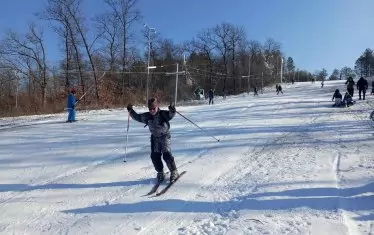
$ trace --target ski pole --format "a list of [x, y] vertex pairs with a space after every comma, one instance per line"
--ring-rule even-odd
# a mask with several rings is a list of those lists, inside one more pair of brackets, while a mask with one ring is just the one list
[[129, 130], [130, 120], [130, 113], [128, 113], [128, 118], [127, 127], [126, 136], [126, 140], [125, 151], [124, 162], [127, 162], [127, 155], [128, 139]]
[[[89, 91], [94, 87], [95, 87], [95, 84], [91, 85], [87, 91], [75, 102], [75, 105], [84, 98]], [[98, 80], [100, 80], [105, 76], [106, 72], [105, 72], [101, 75], [103, 76], [100, 76]]]
[[[176, 113], [177, 113], [185, 119], [194, 125], [201, 130], [207, 132], [207, 131], [199, 126], [189, 119], [180, 113], [181, 112], [176, 111]], [[219, 142], [220, 140], [215, 137], [212, 135], [210, 135], [210, 136]]]

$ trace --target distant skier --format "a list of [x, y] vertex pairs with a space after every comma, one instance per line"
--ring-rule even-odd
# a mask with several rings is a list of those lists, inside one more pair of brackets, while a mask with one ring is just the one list
[[321, 83], [321, 87], [322, 89], [324, 85], [324, 81], [322, 81]]
[[283, 93], [281, 85], [277, 85], [278, 89], [277, 87], [277, 95], [278, 95], [280, 91], [283, 95]]
[[72, 122], [76, 122], [76, 112], [75, 108], [76, 102], [76, 96], [75, 98], [76, 90], [73, 88], [69, 91], [67, 103], [68, 114], [68, 118], [67, 122], [72, 123]]
[[258, 96], [258, 94], [257, 87], [254, 87], [254, 96]]
[[333, 95], [332, 100], [333, 102], [335, 98], [335, 102], [332, 107], [341, 107], [342, 103], [342, 95], [339, 90], [340, 89], [336, 89]]
[[349, 94], [353, 97], [354, 95], [354, 87], [355, 83], [352, 77], [349, 77], [345, 83], [347, 86], [347, 90]]
[[210, 89], [208, 94], [209, 100], [209, 105], [212, 104], [213, 106], [214, 102], [213, 100], [214, 98], [214, 91], [211, 89]]
[[372, 88], [371, 95], [373, 95], [374, 93], [374, 79], [372, 82]]
[[361, 76], [357, 83], [357, 88], [359, 91], [359, 100], [361, 100], [361, 93], [363, 93], [363, 100], [365, 100], [365, 97], [366, 91], [368, 88], [368, 83], [366, 79], [362, 77]]
[[165, 179], [165, 174], [163, 168], [162, 156], [167, 166], [170, 171], [170, 182], [175, 181], [179, 174], [176, 166], [174, 158], [171, 152], [171, 144], [170, 125], [169, 121], [175, 116], [176, 112], [175, 106], [171, 105], [168, 107], [169, 111], [163, 110], [160, 109], [156, 98], [152, 98], [148, 100], [148, 107], [149, 111], [141, 114], [136, 113], [133, 109], [133, 105], [128, 103], [127, 109], [131, 117], [135, 120], [142, 123], [148, 125], [151, 135], [150, 141], [151, 143], [151, 159], [154, 167], [157, 172], [157, 177], [158, 182], [163, 182]]

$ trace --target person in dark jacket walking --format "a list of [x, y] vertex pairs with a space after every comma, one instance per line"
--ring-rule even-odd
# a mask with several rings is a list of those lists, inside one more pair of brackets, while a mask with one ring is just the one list
[[214, 93], [212, 89], [210, 89], [208, 94], [209, 100], [209, 105], [212, 104], [213, 106], [214, 102], [213, 100], [214, 98]]
[[374, 79], [372, 82], [372, 88], [371, 95], [373, 95], [374, 93]]
[[280, 91], [283, 95], [283, 93], [281, 85], [277, 85], [278, 89], [277, 90], [277, 95], [278, 95]]
[[136, 113], [133, 109], [133, 105], [128, 103], [127, 109], [131, 117], [135, 120], [142, 123], [147, 124], [151, 133], [151, 159], [154, 167], [157, 172], [157, 179], [159, 183], [165, 180], [165, 174], [163, 168], [162, 156], [167, 166], [170, 171], [170, 182], [173, 182], [179, 175], [175, 162], [174, 158], [171, 152], [171, 144], [170, 125], [169, 121], [175, 116], [176, 112], [175, 106], [171, 105], [168, 107], [168, 111], [160, 109], [156, 98], [152, 98], [148, 100], [148, 107], [149, 111], [141, 114]]
[[347, 90], [349, 94], [353, 97], [354, 93], [354, 87], [355, 83], [352, 77], [349, 77], [345, 83], [347, 86]]
[[254, 87], [254, 96], [258, 96], [258, 94], [257, 87]]
[[359, 91], [359, 100], [361, 100], [361, 93], [363, 93], [363, 100], [365, 100], [365, 97], [366, 91], [368, 88], [368, 83], [366, 79], [362, 77], [361, 76], [357, 83], [357, 88]]

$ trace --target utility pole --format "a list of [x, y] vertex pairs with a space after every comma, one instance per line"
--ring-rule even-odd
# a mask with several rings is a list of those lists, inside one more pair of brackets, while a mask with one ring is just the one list
[[179, 73], [179, 65], [177, 62], [176, 67], [176, 76], [175, 91], [175, 99], [174, 103], [176, 106], [177, 102], [177, 92], [179, 76], [178, 77]]
[[144, 24], [144, 28], [145, 26], [148, 30], [148, 53], [147, 66], [147, 70], [146, 87], [146, 104], [147, 104], [149, 97], [149, 82], [150, 66], [150, 51], [151, 41], [150, 34], [152, 30], [155, 34], [156, 33], [156, 29], [155, 28], [151, 28], [146, 24]]
[[281, 85], [283, 81], [283, 57], [281, 57], [281, 75], [280, 73]]
[[262, 80], [261, 93], [263, 93], [263, 89], [264, 85], [263, 80], [263, 73], [262, 71], [261, 78]]
[[148, 53], [147, 66], [147, 70], [146, 87], [146, 103], [148, 102], [149, 96], [149, 79], [150, 67], [149, 69], [150, 63], [150, 31], [148, 28]]
[[248, 84], [248, 94], [249, 96], [250, 88], [250, 82], [249, 84], [250, 77], [251, 63], [251, 55], [249, 55], [249, 62], [248, 67], [249, 65], [248, 74], [247, 82]]
[[176, 67], [176, 72], [172, 73], [166, 73], [166, 75], [174, 75], [175, 73], [176, 77], [175, 89], [174, 100], [174, 105], [177, 105], [177, 92], [178, 86], [179, 74], [185, 74], [185, 71], [179, 71], [179, 65], [177, 62]]
[[19, 87], [19, 79], [20, 73], [16, 70], [15, 69], [14, 74], [16, 78], [16, 92], [15, 103], [15, 107], [17, 111], [18, 109], [18, 103]]

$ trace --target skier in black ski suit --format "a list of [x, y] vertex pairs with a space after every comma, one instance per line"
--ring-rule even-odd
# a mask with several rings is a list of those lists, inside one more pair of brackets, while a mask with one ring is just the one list
[[357, 88], [359, 91], [359, 100], [361, 100], [361, 91], [363, 94], [363, 100], [365, 100], [365, 97], [366, 91], [368, 88], [368, 83], [366, 79], [362, 77], [361, 76], [357, 83]]
[[213, 101], [214, 97], [214, 93], [212, 89], [210, 89], [208, 94], [209, 98], [209, 105], [212, 104], [213, 106], [214, 103], [214, 99]]
[[127, 109], [133, 119], [144, 124], [148, 125], [149, 129], [151, 133], [151, 159], [154, 167], [157, 172], [157, 179], [159, 183], [165, 180], [165, 174], [163, 170], [163, 163], [161, 157], [163, 154], [163, 158], [167, 166], [170, 171], [170, 182], [173, 182], [179, 175], [175, 162], [174, 158], [171, 152], [171, 144], [170, 125], [169, 121], [175, 116], [176, 110], [173, 105], [168, 106], [169, 111], [159, 109], [158, 102], [156, 98], [152, 98], [148, 100], [148, 105], [149, 111], [141, 114], [136, 113], [133, 109], [132, 104], [127, 105]]
[[258, 94], [257, 87], [254, 87], [254, 96], [258, 96]]
[[277, 95], [278, 95], [280, 91], [283, 95], [283, 93], [281, 85], [277, 85]]

